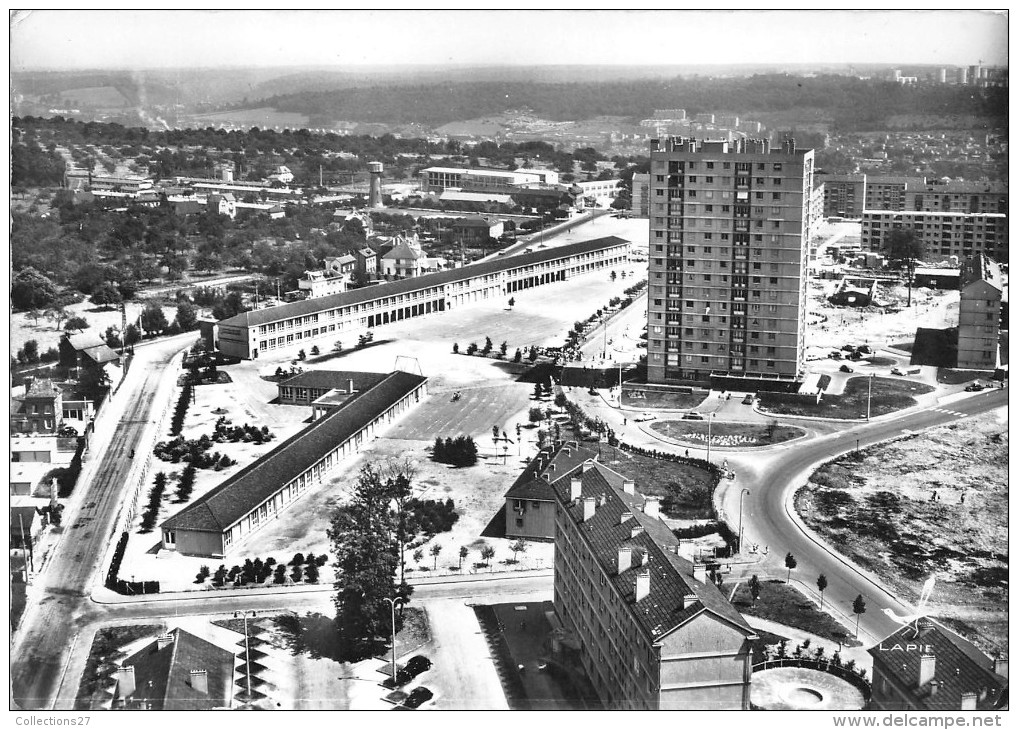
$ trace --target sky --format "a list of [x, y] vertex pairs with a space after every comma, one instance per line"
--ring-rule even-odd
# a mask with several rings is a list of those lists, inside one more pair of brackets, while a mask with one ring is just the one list
[[937, 11], [915, 10], [791, 11], [725, 10], [711, 11], [537, 10], [219, 11], [199, 10], [40, 10], [11, 12], [11, 70], [100, 69], [239, 66], [490, 65], [654, 65], [776, 63], [887, 63], [892, 64], [1007, 65], [1007, 14], [1000, 12], [963, 10]]

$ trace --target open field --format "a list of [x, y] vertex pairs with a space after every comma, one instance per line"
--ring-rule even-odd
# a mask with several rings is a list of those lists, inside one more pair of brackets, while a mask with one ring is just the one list
[[[866, 418], [869, 395], [868, 377], [854, 377], [849, 379], [841, 395], [823, 395], [819, 403], [812, 399], [776, 393], [759, 393], [759, 410], [771, 414], [851, 419]], [[873, 377], [872, 382], [872, 397], [870, 403], [870, 416], [875, 417], [917, 405], [914, 397], [933, 392], [933, 387], [910, 380]]]
[[850, 454], [820, 468], [796, 495], [796, 507], [805, 522], [856, 563], [877, 574], [893, 592], [914, 603], [924, 581], [933, 574], [938, 580], [929, 606], [931, 615], [946, 621], [988, 650], [993, 647], [1007, 649], [1008, 547], [1008, 451], [1007, 412], [1003, 409], [977, 418], [968, 419], [863, 451], [858, 457]]
[[[748, 448], [778, 444], [806, 435], [802, 429], [792, 426], [748, 424], [716, 423], [710, 425], [710, 444], [716, 447]], [[693, 421], [677, 420], [655, 422], [650, 425], [651, 429], [669, 438], [699, 446], [707, 443], [709, 425], [704, 421]]]

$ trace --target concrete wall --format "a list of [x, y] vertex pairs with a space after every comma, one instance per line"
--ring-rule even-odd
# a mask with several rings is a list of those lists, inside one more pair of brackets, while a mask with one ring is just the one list
[[224, 554], [223, 539], [221, 533], [177, 529], [175, 533], [175, 539], [176, 551], [184, 555], [220, 557]]

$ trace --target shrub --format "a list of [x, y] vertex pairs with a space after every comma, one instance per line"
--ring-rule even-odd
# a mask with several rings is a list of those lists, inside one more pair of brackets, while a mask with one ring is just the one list
[[163, 472], [158, 472], [155, 477], [153, 485], [149, 493], [148, 503], [142, 517], [141, 528], [141, 532], [147, 533], [151, 531], [155, 524], [161, 504], [161, 502], [167, 483], [167, 475]]
[[454, 439], [448, 437], [443, 439], [437, 436], [432, 457], [434, 461], [459, 467], [475, 465], [478, 459], [478, 449], [472, 437], [460, 435]]

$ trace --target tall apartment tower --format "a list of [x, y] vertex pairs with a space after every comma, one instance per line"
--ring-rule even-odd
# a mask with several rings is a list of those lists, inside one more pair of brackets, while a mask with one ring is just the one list
[[648, 382], [661, 384], [708, 385], [733, 390], [783, 390], [791, 388], [803, 371], [810, 196], [813, 185], [813, 150], [796, 149], [790, 138], [773, 150], [767, 140], [711, 141], [674, 137], [651, 141], [651, 178], [648, 322]]

